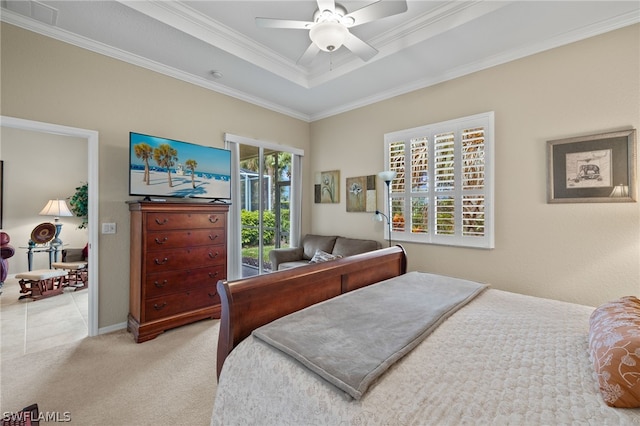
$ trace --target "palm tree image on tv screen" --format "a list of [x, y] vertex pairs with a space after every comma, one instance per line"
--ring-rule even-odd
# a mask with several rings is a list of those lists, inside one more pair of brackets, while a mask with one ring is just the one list
[[131, 196], [158, 197], [201, 198], [219, 200], [229, 200], [231, 193], [231, 154], [228, 150], [131, 132], [130, 137], [130, 163], [129, 192]]

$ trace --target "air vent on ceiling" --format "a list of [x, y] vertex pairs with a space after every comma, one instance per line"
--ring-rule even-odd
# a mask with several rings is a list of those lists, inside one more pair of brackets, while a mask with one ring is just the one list
[[3, 0], [2, 3], [2, 7], [19, 14], [36, 20], [45, 24], [55, 26], [57, 22], [58, 10], [42, 3], [37, 1], [27, 0], [29, 1]]

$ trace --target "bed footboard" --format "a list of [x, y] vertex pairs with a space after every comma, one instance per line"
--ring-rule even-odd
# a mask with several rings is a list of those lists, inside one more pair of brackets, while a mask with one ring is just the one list
[[276, 319], [317, 303], [356, 289], [406, 273], [407, 267], [406, 253], [400, 245], [327, 262], [272, 273], [229, 282], [220, 280], [217, 285], [217, 290], [221, 300], [221, 315], [217, 354], [217, 372], [218, 378], [227, 356], [237, 344], [250, 335], [253, 330]]

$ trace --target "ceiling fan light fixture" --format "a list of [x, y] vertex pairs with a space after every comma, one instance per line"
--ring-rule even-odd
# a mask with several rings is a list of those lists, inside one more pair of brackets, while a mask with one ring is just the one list
[[329, 21], [320, 22], [313, 26], [309, 32], [310, 39], [322, 50], [328, 52], [333, 52], [341, 47], [349, 33], [347, 28], [343, 25], [341, 23]]
[[355, 23], [355, 21], [353, 17], [347, 16], [345, 16], [340, 19], [340, 22], [344, 25], [348, 27], [353, 26]]

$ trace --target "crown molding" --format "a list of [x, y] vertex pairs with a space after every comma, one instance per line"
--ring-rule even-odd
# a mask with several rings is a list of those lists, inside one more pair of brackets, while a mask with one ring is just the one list
[[309, 88], [306, 68], [299, 66], [289, 59], [217, 21], [212, 19], [179, 1], [167, 1], [137, 0], [133, 1], [117, 0], [119, 3], [183, 32], [235, 56], [303, 87]]
[[[45, 36], [128, 63], [238, 99], [254, 105], [304, 121], [309, 122], [329, 117], [453, 79], [551, 49], [638, 23], [640, 22], [640, 12], [635, 11], [620, 15], [549, 39], [542, 42], [516, 49], [459, 67], [445, 74], [425, 78], [385, 91], [314, 114], [306, 114], [246, 93], [173, 68], [87, 38], [80, 36], [59, 28], [46, 25], [3, 8], [0, 18], [2, 21]], [[402, 35], [394, 30], [376, 37], [379, 43], [388, 43], [380, 49], [382, 55], [389, 55], [395, 48], [393, 44], [398, 43]], [[403, 31], [414, 32], [429, 31], [428, 19], [434, 19], [435, 13], [431, 17], [421, 16], [413, 26], [405, 27]], [[350, 71], [348, 59], [344, 59], [337, 66], [343, 66]], [[312, 79], [312, 87], [324, 81]], [[444, 19], [447, 15], [441, 10], [437, 15]], [[449, 13], [454, 13], [452, 9], [447, 9]], [[265, 49], [259, 46], [258, 52]], [[419, 39], [425, 34], [415, 36]], [[332, 78], [337, 78], [335, 73]]]
[[461, 77], [539, 53], [632, 25], [640, 23], [640, 12], [634, 11], [584, 27], [578, 30], [565, 33], [536, 44], [527, 46], [497, 55], [490, 56], [480, 61], [476, 61], [454, 69], [447, 73], [434, 77], [428, 77], [385, 91], [379, 92], [372, 96], [365, 97], [353, 102], [315, 114], [309, 116], [311, 122], [336, 115], [402, 95]]
[[0, 18], [1, 21], [77, 47], [84, 49], [137, 66], [220, 93], [288, 116], [308, 122], [310, 118], [308, 115], [269, 101], [248, 94], [208, 80], [176, 69], [105, 44], [78, 35], [59, 28], [46, 25], [3, 8]]

